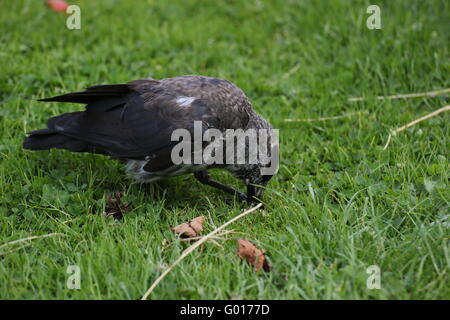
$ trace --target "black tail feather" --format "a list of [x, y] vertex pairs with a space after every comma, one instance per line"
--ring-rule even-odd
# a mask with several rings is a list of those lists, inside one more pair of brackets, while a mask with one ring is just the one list
[[39, 99], [37, 101], [56, 102], [66, 102], [81, 103], [86, 104], [93, 103], [100, 100], [116, 98], [123, 100], [122, 96], [131, 91], [130, 87], [126, 84], [114, 84], [110, 85], [101, 85], [89, 87], [85, 91], [79, 92], [75, 92], [61, 95], [49, 98]]
[[[135, 101], [138, 94], [133, 85], [127, 84], [113, 84], [111, 85], [101, 85], [89, 87], [84, 92], [75, 92], [49, 98], [39, 99], [39, 101], [58, 102], [70, 102], [87, 104], [85, 111], [66, 113], [48, 119], [47, 124], [47, 128], [30, 132], [23, 144], [24, 149], [37, 150], [44, 150], [53, 148], [64, 149], [74, 152], [85, 152], [101, 154], [113, 156], [118, 156], [116, 149], [121, 150], [123, 141], [123, 137], [115, 132], [121, 128], [117, 126], [118, 115], [121, 115], [119, 120], [123, 120], [123, 116], [127, 103], [138, 103], [143, 104], [142, 99], [137, 102]], [[123, 136], [126, 137], [129, 132], [125, 130]]]
[[49, 129], [42, 129], [30, 133], [31, 135], [26, 138], [23, 144], [23, 148], [31, 150], [45, 150], [53, 148], [61, 149], [65, 149], [69, 150], [73, 152], [84, 152], [89, 150], [88, 145], [84, 142], [62, 135]]

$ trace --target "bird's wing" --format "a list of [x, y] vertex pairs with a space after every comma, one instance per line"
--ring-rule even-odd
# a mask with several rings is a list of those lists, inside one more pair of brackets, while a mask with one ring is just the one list
[[216, 128], [221, 130], [230, 129], [245, 128], [249, 120], [248, 109], [249, 102], [244, 93], [236, 86], [225, 80], [199, 76], [183, 76], [161, 80], [143, 79], [124, 84], [102, 85], [90, 87], [82, 92], [77, 92], [40, 100], [45, 101], [74, 102], [87, 104], [86, 111], [65, 114], [52, 118], [48, 121], [48, 127], [55, 132], [89, 144], [87, 149], [110, 155], [117, 158], [136, 159], [152, 158], [145, 170], [156, 171], [173, 165], [171, 158], [171, 149], [179, 142], [170, 140], [175, 129], [187, 129], [193, 139], [194, 133], [194, 121], [202, 121], [202, 132], [209, 128]]
[[187, 100], [179, 97], [176, 92], [162, 86], [156, 80], [140, 80], [126, 84], [106, 85], [91, 87], [83, 92], [72, 93], [43, 100], [44, 101], [53, 101], [87, 103], [85, 112], [68, 113], [52, 118], [48, 122], [48, 128], [54, 131], [89, 144], [109, 155], [117, 158], [138, 159], [151, 158], [153, 166], [147, 167], [146, 170], [158, 170], [173, 165], [170, 157], [172, 148], [179, 141], [171, 141], [172, 132], [176, 129], [188, 129], [193, 137], [194, 120], [203, 121], [202, 131], [206, 130], [207, 126], [203, 120], [207, 119], [210, 123], [216, 121], [208, 106], [200, 100], [194, 99]]

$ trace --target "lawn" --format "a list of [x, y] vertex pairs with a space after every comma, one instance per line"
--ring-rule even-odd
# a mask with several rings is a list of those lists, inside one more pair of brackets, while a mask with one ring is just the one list
[[[444, 0], [348, 1], [194, 1], [188, 0], [166, 1], [72, 1], [81, 8], [81, 30], [66, 29], [66, 14], [50, 11], [41, 1], [0, 1], [0, 115], [1, 127], [0, 154], [0, 299], [140, 299], [155, 279], [189, 247], [168, 228], [201, 215], [206, 217], [204, 234], [228, 221], [250, 206], [226, 202], [221, 192], [200, 184], [189, 174], [149, 186], [130, 183], [119, 163], [99, 155], [75, 154], [60, 150], [33, 152], [21, 149], [26, 132], [44, 127], [47, 118], [68, 111], [81, 110], [81, 105], [36, 102], [37, 99], [82, 89], [90, 85], [125, 82], [150, 76], [157, 79], [186, 74], [198, 74], [228, 79], [243, 88], [255, 107], [280, 133], [280, 168], [264, 194], [265, 209], [248, 215], [227, 228], [239, 232], [217, 243], [207, 242], [179, 263], [149, 295], [153, 299], [450, 299], [450, 195], [449, 186], [450, 114], [446, 112], [410, 127], [394, 137], [386, 150], [382, 150], [390, 131], [449, 104], [449, 94], [432, 97], [376, 100], [376, 96], [423, 92], [450, 88], [450, 3]], [[256, 272], [235, 254], [237, 237], [248, 238], [265, 251], [273, 270]], [[132, 209], [121, 221], [104, 217], [105, 193], [121, 190], [124, 202], [131, 202]], [[368, 5], [377, 4], [381, 9], [381, 30], [367, 29]], [[367, 288], [368, 268], [374, 264], [381, 272], [380, 290]], [[69, 289], [68, 266], [79, 266], [81, 289]], [[244, 187], [226, 172], [216, 171], [213, 176], [238, 188]], [[349, 102], [348, 98], [364, 96], [365, 101]], [[288, 122], [284, 119], [313, 119], [309, 121]], [[20, 242], [13, 241], [35, 236], [45, 236]]]

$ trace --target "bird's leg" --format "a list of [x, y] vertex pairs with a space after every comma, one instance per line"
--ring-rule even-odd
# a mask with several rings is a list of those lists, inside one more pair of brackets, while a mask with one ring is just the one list
[[243, 193], [239, 191], [220, 183], [215, 181], [210, 178], [208, 173], [205, 169], [204, 171], [199, 171], [194, 173], [195, 178], [200, 182], [207, 185], [214, 187], [233, 195], [237, 195], [241, 201], [245, 201], [248, 200], [247, 196]]
[[255, 203], [260, 202], [256, 199], [261, 195], [261, 189], [251, 184], [250, 183], [247, 187], [247, 200], [251, 203]]

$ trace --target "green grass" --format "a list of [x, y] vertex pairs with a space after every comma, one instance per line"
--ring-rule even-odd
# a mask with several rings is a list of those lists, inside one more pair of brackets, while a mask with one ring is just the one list
[[[38, 103], [35, 99], [82, 89], [89, 85], [124, 82], [146, 77], [162, 78], [186, 74], [198, 74], [226, 78], [243, 88], [259, 112], [281, 131], [281, 165], [264, 196], [267, 209], [239, 220], [232, 227], [265, 249], [274, 268], [270, 273], [256, 273], [236, 256], [235, 240], [222, 242], [223, 250], [209, 242], [190, 255], [162, 281], [150, 297], [154, 299], [425, 299], [450, 298], [449, 273], [450, 261], [449, 226], [437, 222], [450, 212], [449, 171], [450, 129], [448, 112], [399, 133], [386, 151], [381, 150], [390, 130], [450, 103], [448, 96], [385, 101], [375, 100], [376, 95], [429, 91], [449, 87], [450, 2], [446, 1], [375, 1], [381, 8], [382, 30], [366, 29], [366, 7], [374, 1], [171, 1], [77, 1], [81, 8], [82, 30], [67, 30], [64, 15], [49, 11], [40, 1], [0, 1], [0, 101], [1, 129], [0, 152], [0, 244], [27, 237], [57, 232], [65, 235], [33, 240], [27, 246], [9, 245], [0, 249], [0, 299], [139, 299], [154, 280], [187, 248], [167, 228], [203, 214], [207, 217], [205, 233], [243, 211], [239, 204], [228, 205], [220, 192], [199, 184], [192, 176], [175, 177], [148, 188], [127, 181], [120, 164], [101, 156], [74, 154], [58, 150], [39, 152], [24, 151], [21, 147], [25, 132], [44, 127], [47, 118], [65, 112], [81, 109], [81, 105]], [[102, 216], [106, 192], [123, 191], [125, 202], [133, 202], [133, 209], [120, 223]], [[286, 123], [284, 118], [314, 118], [339, 115], [349, 112], [365, 112], [358, 116], [329, 121]], [[68, 265], [78, 265], [81, 270], [81, 290], [69, 290], [66, 286]], [[382, 273], [380, 290], [368, 290], [366, 268], [378, 264]], [[237, 181], [224, 172], [217, 171], [216, 178], [242, 188]], [[365, 102], [349, 103], [347, 97], [368, 96]]]

